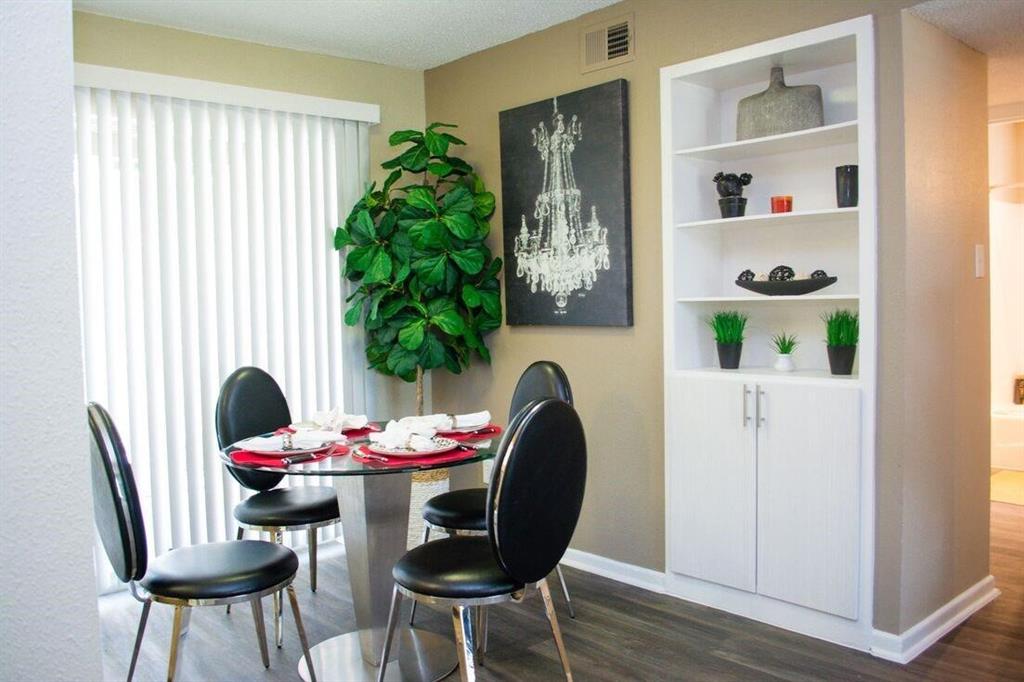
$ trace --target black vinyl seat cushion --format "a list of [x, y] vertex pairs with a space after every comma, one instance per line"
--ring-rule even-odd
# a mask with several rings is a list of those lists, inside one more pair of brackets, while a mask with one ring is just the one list
[[332, 487], [316, 486], [278, 488], [260, 492], [239, 503], [234, 509], [234, 516], [241, 523], [256, 526], [278, 527], [299, 526], [329, 521], [339, 518], [339, 510], [336, 490]]
[[251, 540], [243, 540], [191, 546], [173, 550], [157, 557], [151, 561], [149, 569], [140, 584], [155, 596], [179, 599], [218, 599], [262, 592], [286, 581], [297, 573], [299, 564], [297, 556], [288, 548], [271, 543]]
[[425, 521], [433, 525], [450, 529], [486, 532], [486, 510], [487, 488], [474, 488], [453, 491], [434, 496], [423, 505], [422, 515]]
[[393, 577], [399, 585], [418, 594], [444, 598], [480, 598], [508, 594], [524, 588], [500, 568], [488, 538], [462, 536], [428, 542], [410, 550], [393, 567]]

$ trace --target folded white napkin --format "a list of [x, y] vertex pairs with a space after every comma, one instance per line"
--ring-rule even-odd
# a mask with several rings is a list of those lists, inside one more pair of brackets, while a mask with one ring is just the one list
[[[329, 410], [316, 412], [309, 421], [320, 430], [340, 432], [344, 430], [365, 428], [369, 421], [367, 415], [352, 415], [344, 413], [339, 406]], [[309, 422], [291, 425], [298, 430], [308, 427]]]
[[402, 418], [398, 423], [417, 433], [425, 433], [430, 430], [432, 436], [437, 431], [445, 431], [476, 426], [483, 426], [490, 423], [491, 417], [489, 411], [484, 411], [460, 415], [442, 414], [436, 414], [420, 416], [411, 416]]
[[293, 442], [299, 439], [306, 441], [329, 442], [342, 442], [347, 440], [347, 437], [339, 431], [320, 429], [297, 429], [296, 433], [293, 437]]
[[[237, 442], [236, 447], [246, 450], [269, 451], [280, 451], [284, 445], [284, 435], [275, 435], [267, 437], [254, 437]], [[302, 434], [298, 433], [292, 436], [292, 449], [309, 449], [320, 447], [325, 441], [320, 438], [310, 438]]]
[[387, 449], [401, 449], [405, 448], [419, 452], [434, 450], [436, 446], [432, 439], [435, 432], [433, 429], [420, 427], [414, 428], [393, 420], [388, 423], [383, 431], [369, 434], [369, 440], [373, 443]]

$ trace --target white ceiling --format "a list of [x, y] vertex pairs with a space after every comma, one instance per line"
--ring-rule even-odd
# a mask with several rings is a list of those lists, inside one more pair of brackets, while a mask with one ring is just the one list
[[431, 68], [548, 27], [614, 3], [619, 0], [73, 0], [76, 10], [258, 43], [414, 69]]
[[929, 0], [913, 7], [910, 11], [971, 47], [988, 56], [988, 103], [990, 107], [995, 107], [1024, 102], [1024, 0]]

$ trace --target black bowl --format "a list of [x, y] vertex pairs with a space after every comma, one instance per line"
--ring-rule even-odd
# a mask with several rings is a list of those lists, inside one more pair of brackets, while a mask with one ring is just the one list
[[826, 278], [806, 279], [782, 281], [746, 281], [736, 280], [736, 285], [756, 293], [771, 296], [784, 296], [803, 295], [817, 291], [833, 284], [837, 281], [837, 277], [832, 276]]

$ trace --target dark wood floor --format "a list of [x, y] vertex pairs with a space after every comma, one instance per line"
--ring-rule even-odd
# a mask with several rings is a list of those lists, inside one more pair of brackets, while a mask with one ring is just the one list
[[[899, 666], [864, 654], [704, 607], [641, 590], [575, 570], [565, 570], [577, 607], [578, 619], [573, 622], [561, 608], [560, 618], [575, 677], [583, 680], [1024, 680], [1024, 507], [993, 503], [991, 565], [1002, 596], [941, 640], [908, 666]], [[300, 654], [291, 620], [286, 620], [284, 649], [271, 649], [271, 670], [261, 668], [250, 610], [241, 605], [228, 617], [221, 608], [196, 608], [179, 662], [178, 680], [298, 680], [295, 666]], [[562, 674], [536, 592], [522, 604], [491, 609], [488, 666], [480, 671], [479, 680], [558, 680]], [[313, 643], [355, 627], [342, 555], [326, 552], [321, 558], [319, 593], [310, 594], [304, 566], [296, 583], [307, 628]], [[101, 598], [106, 677], [112, 680], [125, 678], [140, 607], [125, 594]], [[172, 608], [154, 605], [136, 680], [156, 680], [165, 675]], [[419, 626], [449, 635], [452, 621], [444, 611], [421, 608]]]

